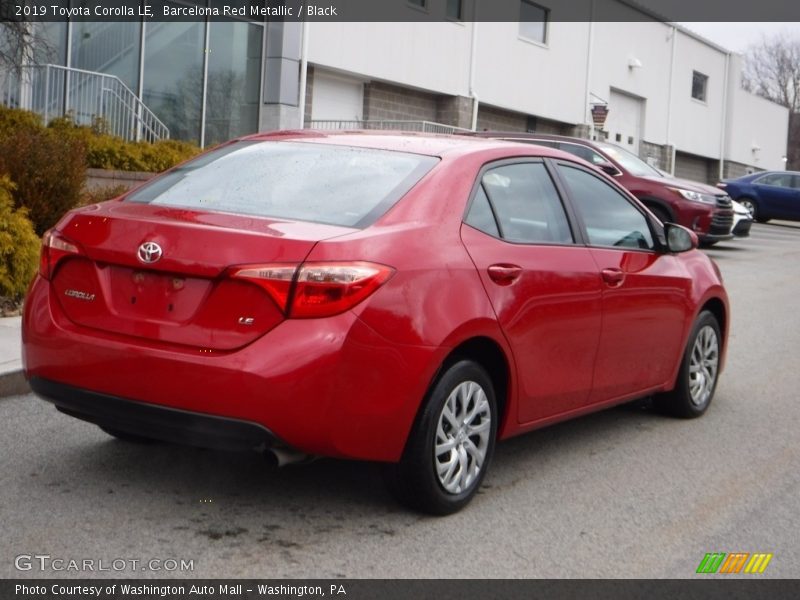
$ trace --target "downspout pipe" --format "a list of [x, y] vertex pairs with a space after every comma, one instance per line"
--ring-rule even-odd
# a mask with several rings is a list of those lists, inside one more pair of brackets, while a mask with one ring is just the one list
[[299, 98], [298, 101], [299, 125], [299, 129], [304, 129], [306, 120], [305, 116], [306, 108], [307, 76], [308, 70], [308, 53], [309, 23], [307, 20], [303, 20], [301, 36], [302, 36], [301, 48]]
[[721, 181], [724, 177], [725, 150], [729, 93], [728, 86], [731, 53], [725, 53], [725, 68], [723, 84], [722, 112], [721, 121], [720, 143], [719, 154], [719, 170], [718, 179]]
[[[478, 20], [473, 20], [472, 25], [471, 37], [470, 58], [469, 83], [469, 95], [472, 100], [471, 131], [476, 131], [477, 127], [479, 103], [479, 98], [475, 90], [475, 82], [476, 60], [477, 49], [476, 49], [478, 29]], [[477, 0], [473, 4], [473, 11], [476, 11], [472, 18], [477, 18]]]
[[670, 69], [668, 83], [668, 102], [666, 120], [666, 144], [670, 152], [670, 167], [669, 171], [671, 175], [675, 175], [675, 163], [676, 155], [675, 146], [672, 141], [671, 130], [671, 122], [673, 99], [674, 69], [678, 31], [676, 27], [672, 25], [671, 32]]

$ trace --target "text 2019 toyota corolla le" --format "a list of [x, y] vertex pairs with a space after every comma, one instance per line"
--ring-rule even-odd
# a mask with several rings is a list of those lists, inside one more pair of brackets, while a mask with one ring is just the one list
[[26, 299], [23, 329], [25, 371], [35, 392], [65, 413], [91, 422], [122, 439], [143, 437], [229, 449], [253, 448], [384, 462], [389, 489], [405, 504], [436, 515], [455, 512], [472, 499], [489, 467], [496, 441], [549, 424], [651, 394], [662, 408], [684, 417], [701, 416], [710, 404], [723, 363], [729, 318], [727, 297], [716, 266], [698, 250], [695, 234], [674, 224], [663, 227], [632, 196], [579, 158], [552, 149], [503, 141], [405, 134], [287, 132], [254, 136], [226, 144], [155, 179], [122, 198], [69, 212], [45, 237], [40, 269]]

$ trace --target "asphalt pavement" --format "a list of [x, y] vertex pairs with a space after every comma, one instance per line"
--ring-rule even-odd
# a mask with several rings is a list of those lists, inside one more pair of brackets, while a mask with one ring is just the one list
[[[727, 366], [710, 409], [702, 419], [686, 421], [667, 418], [641, 407], [620, 407], [545, 429], [500, 444], [484, 487], [468, 509], [447, 518], [424, 517], [401, 509], [384, 492], [376, 465], [329, 460], [272, 471], [256, 454], [232, 454], [159, 444], [137, 445], [114, 440], [93, 426], [62, 415], [30, 394], [0, 399], [0, 524], [0, 577], [332, 577], [407, 578], [558, 577], [692, 578], [706, 552], [760, 552], [774, 555], [762, 577], [794, 578], [800, 576], [800, 368], [800, 275], [800, 224], [755, 224], [750, 239], [721, 244], [707, 251], [720, 265], [731, 299], [732, 323]], [[38, 554], [68, 560], [103, 562], [109, 571], [89, 571], [18, 570], [19, 557]], [[168, 560], [193, 561], [190, 571], [162, 570]], [[109, 567], [118, 559], [126, 561], [122, 571]]]

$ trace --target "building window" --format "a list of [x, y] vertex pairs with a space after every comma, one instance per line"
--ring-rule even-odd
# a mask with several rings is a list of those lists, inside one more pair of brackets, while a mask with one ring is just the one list
[[454, 20], [462, 20], [463, 17], [462, 12], [462, 0], [447, 0], [446, 9], [446, 18]]
[[708, 76], [696, 71], [693, 71], [692, 88], [692, 98], [704, 102], [707, 100], [707, 90]]
[[521, 0], [520, 12], [519, 35], [523, 38], [543, 44], [547, 44], [547, 31], [549, 19], [549, 10], [526, 0]]

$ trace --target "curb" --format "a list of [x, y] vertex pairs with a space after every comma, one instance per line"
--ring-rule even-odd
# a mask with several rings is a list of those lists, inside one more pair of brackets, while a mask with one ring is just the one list
[[31, 391], [27, 381], [24, 376], [23, 371], [20, 369], [0, 374], [0, 399], [7, 397], [26, 394]]

